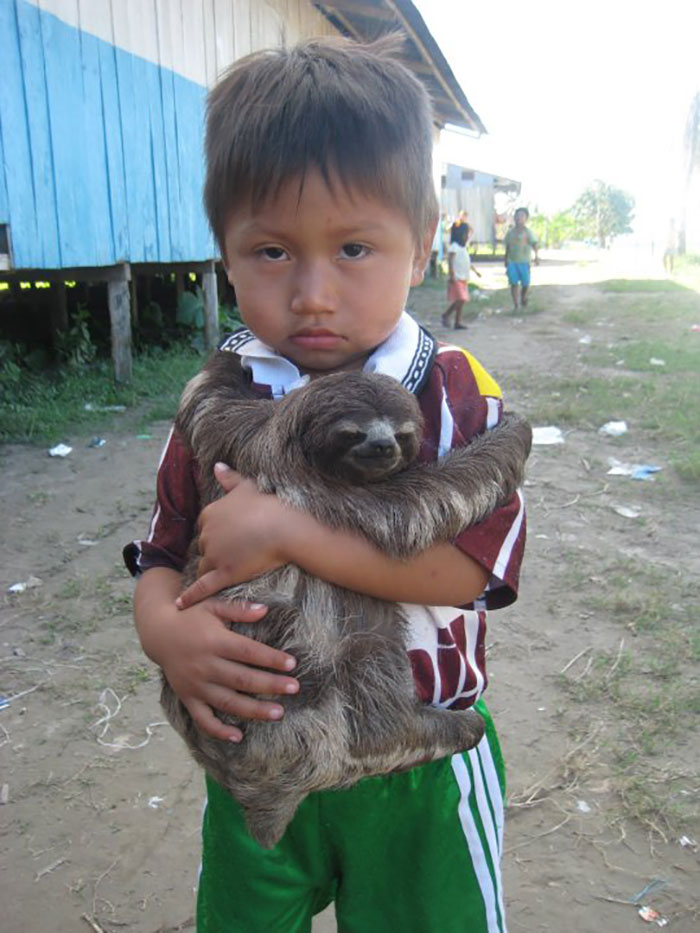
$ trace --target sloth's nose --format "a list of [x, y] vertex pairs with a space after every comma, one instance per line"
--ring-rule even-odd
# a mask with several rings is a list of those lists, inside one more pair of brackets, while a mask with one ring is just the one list
[[395, 446], [393, 440], [389, 439], [375, 439], [367, 442], [367, 455], [379, 458], [386, 458], [394, 454]]

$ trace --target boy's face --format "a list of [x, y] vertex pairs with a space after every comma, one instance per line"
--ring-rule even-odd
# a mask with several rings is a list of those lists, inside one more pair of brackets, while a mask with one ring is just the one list
[[522, 211], [517, 211], [515, 215], [515, 222], [517, 227], [521, 228], [525, 227], [527, 219], [527, 215]]
[[309, 374], [361, 368], [370, 352], [390, 335], [402, 314], [409, 288], [420, 283], [434, 231], [429, 231], [419, 251], [409, 221], [401, 211], [359, 192], [349, 192], [338, 182], [332, 192], [316, 169], [306, 174], [301, 196], [296, 178], [284, 184], [279, 194], [254, 212], [248, 205], [234, 209], [225, 232], [225, 258], [229, 279], [234, 287], [241, 317], [256, 336]]

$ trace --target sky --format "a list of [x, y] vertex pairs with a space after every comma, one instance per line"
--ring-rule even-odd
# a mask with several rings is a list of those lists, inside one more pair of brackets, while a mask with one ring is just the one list
[[442, 160], [505, 175], [523, 182], [522, 201], [545, 212], [568, 208], [593, 179], [599, 178], [634, 195], [636, 202], [635, 232], [648, 237], [680, 212], [683, 133], [692, 96], [700, 90], [700, 0], [529, 0], [471, 3], [466, 0], [414, 0], [471, 104], [489, 132], [478, 140], [443, 132]]

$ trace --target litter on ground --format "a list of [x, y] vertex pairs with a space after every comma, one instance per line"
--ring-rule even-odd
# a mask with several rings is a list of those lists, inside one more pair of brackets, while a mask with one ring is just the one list
[[642, 510], [638, 507], [616, 506], [612, 506], [613, 510], [619, 515], [626, 518], [634, 519], [640, 516]]
[[99, 405], [89, 402], [84, 404], [84, 410], [90, 412], [122, 412], [126, 411], [126, 405]]
[[533, 445], [552, 445], [564, 443], [564, 435], [560, 428], [553, 426], [533, 427]]
[[619, 475], [628, 476], [634, 479], [641, 480], [654, 480], [653, 474], [662, 470], [662, 467], [649, 464], [636, 464], [624, 463], [616, 459], [611, 457], [608, 461], [610, 468], [607, 472], [608, 475]]
[[7, 588], [8, 593], [15, 594], [19, 594], [24, 592], [28, 589], [35, 588], [41, 586], [43, 581], [39, 578], [32, 575], [25, 581], [16, 583]]
[[650, 365], [657, 366], [661, 367], [666, 365], [665, 359], [652, 357], [648, 360]]
[[54, 457], [59, 457], [63, 458], [68, 456], [72, 451], [72, 447], [61, 443], [48, 450], [49, 456]]
[[627, 425], [625, 421], [610, 421], [601, 426], [598, 433], [614, 437], [620, 436], [626, 433], [628, 429]]
[[657, 911], [649, 906], [644, 906], [644, 905], [639, 908], [638, 913], [642, 920], [649, 923], [653, 923], [662, 928], [668, 924], [668, 920], [660, 915]]

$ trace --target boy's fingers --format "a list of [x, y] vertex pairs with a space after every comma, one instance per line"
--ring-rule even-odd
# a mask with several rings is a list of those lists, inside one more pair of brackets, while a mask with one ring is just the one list
[[[281, 650], [271, 647], [263, 642], [234, 633], [225, 633], [221, 636], [227, 640], [222, 646], [220, 657], [245, 665], [252, 669], [257, 668], [285, 671], [292, 671], [296, 666], [296, 659], [291, 655]], [[253, 692], [270, 693], [279, 693], [288, 692], [276, 682], [273, 689], [270, 685], [249, 685], [235, 684]]]
[[284, 715], [284, 709], [281, 704], [272, 702], [259, 700], [246, 694], [223, 689], [212, 694], [212, 703], [217, 710], [228, 715], [245, 720], [279, 721]]
[[245, 623], [259, 621], [268, 612], [268, 607], [260, 603], [252, 603], [245, 600], [237, 600], [230, 602], [223, 599], [217, 599], [212, 602], [212, 606], [217, 615], [221, 618], [228, 621]]
[[235, 471], [223, 462], [217, 462], [214, 467], [215, 477], [223, 489], [228, 493], [240, 482], [241, 477], [239, 473]]
[[225, 724], [215, 716], [213, 710], [206, 704], [201, 701], [193, 700], [186, 704], [193, 720], [198, 729], [219, 740], [238, 742], [242, 739], [243, 733], [238, 727]]
[[201, 576], [182, 592], [176, 600], [176, 604], [179, 609], [185, 609], [201, 601], [214, 595], [231, 583], [226, 573], [222, 571], [213, 570], [206, 573]]

